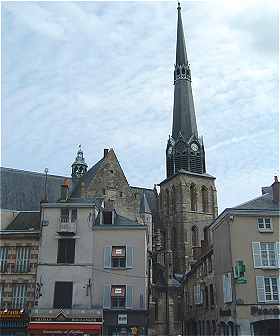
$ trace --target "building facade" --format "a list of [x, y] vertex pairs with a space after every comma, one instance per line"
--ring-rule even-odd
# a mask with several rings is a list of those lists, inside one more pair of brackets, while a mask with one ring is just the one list
[[28, 323], [29, 313], [34, 304], [36, 289], [36, 273], [38, 260], [40, 231], [40, 212], [18, 212], [15, 217], [9, 217], [12, 219], [10, 223], [6, 225], [5, 229], [0, 231], [0, 289], [0, 327], [3, 334], [14, 335], [26, 335], [26, 328]]
[[209, 230], [205, 230], [206, 237], [204, 239], [201, 243], [201, 247], [195, 251], [197, 261], [191, 266], [191, 270], [187, 272], [184, 278], [184, 295], [185, 299], [184, 316], [184, 335], [216, 335], [217, 329], [217, 311], [216, 298], [215, 279], [214, 266], [213, 243], [211, 239]]
[[60, 200], [54, 203], [43, 203], [41, 212], [42, 232], [37, 280], [40, 288], [37, 299], [36, 306], [33, 310], [29, 327], [29, 332], [34, 335], [42, 335], [45, 329], [56, 334], [62, 330], [67, 333], [70, 329], [80, 333], [94, 335], [104, 333], [108, 335], [129, 335], [133, 332], [142, 335], [147, 335], [148, 307], [148, 293], [149, 267], [148, 254], [152, 249], [152, 228], [153, 220], [152, 211], [157, 194], [152, 190], [130, 187], [113, 150], [105, 150], [103, 158], [88, 171], [80, 148], [76, 159], [72, 166], [72, 174], [73, 188], [65, 181], [61, 188]]
[[219, 335], [279, 335], [280, 325], [279, 294], [280, 296], [279, 277], [280, 260], [279, 255], [279, 225], [280, 221], [279, 192], [279, 183], [276, 176], [275, 180], [271, 187], [263, 188], [263, 195], [233, 208], [225, 209], [213, 223], [211, 227], [213, 236], [215, 279]]

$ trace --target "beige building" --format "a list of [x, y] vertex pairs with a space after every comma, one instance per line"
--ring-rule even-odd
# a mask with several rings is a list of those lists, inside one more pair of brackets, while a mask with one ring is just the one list
[[45, 202], [41, 204], [42, 233], [37, 278], [40, 288], [36, 305], [32, 312], [29, 332], [33, 335], [41, 335], [45, 333], [67, 333], [71, 330], [79, 334], [94, 335], [129, 335], [135, 331], [139, 336], [147, 334], [148, 302], [148, 288], [150, 272], [148, 254], [152, 247], [152, 211], [157, 196], [154, 190], [130, 187], [113, 150], [105, 150], [103, 158], [88, 170], [81, 149], [79, 149], [76, 159], [72, 166], [72, 190], [66, 180], [62, 186], [58, 202]]
[[15, 335], [25, 335], [28, 319], [29, 311], [34, 304], [36, 288], [36, 273], [38, 260], [40, 231], [40, 213], [35, 211], [29, 212], [25, 212], [21, 211], [14, 215], [9, 216], [10, 222], [8, 220], [8, 216], [5, 216], [6, 222], [5, 228], [0, 230], [0, 237], [1, 241], [0, 246], [0, 301], [1, 311], [0, 326], [3, 333]]
[[262, 188], [262, 195], [254, 199], [233, 208], [225, 209], [213, 223], [211, 227], [213, 234], [215, 281], [217, 306], [217, 324], [219, 328], [218, 333], [222, 335], [279, 335], [279, 324], [280, 320], [279, 299], [280, 292], [279, 285], [279, 209], [279, 183], [276, 176], [275, 180], [271, 187]]

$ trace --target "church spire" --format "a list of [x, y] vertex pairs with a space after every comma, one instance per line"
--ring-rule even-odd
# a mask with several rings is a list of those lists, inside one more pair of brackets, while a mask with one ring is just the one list
[[174, 94], [173, 117], [172, 135], [168, 140], [166, 152], [167, 164], [167, 178], [182, 170], [193, 172], [200, 174], [205, 173], [205, 158], [202, 138], [199, 138], [197, 128], [191, 82], [191, 74], [186, 49], [184, 33], [182, 20], [180, 3], [178, 3], [177, 39], [176, 50], [176, 62], [174, 72]]
[[187, 56], [185, 42], [183, 27], [181, 15], [181, 9], [180, 2], [178, 2], [178, 6], [177, 8], [178, 12], [177, 31], [177, 37], [176, 56], [176, 64], [182, 64], [180, 65], [186, 64], [188, 63], [187, 58]]
[[186, 141], [193, 135], [197, 136], [197, 129], [194, 106], [191, 84], [191, 75], [187, 55], [181, 14], [181, 10], [180, 3], [178, 3], [177, 41], [176, 50], [176, 62], [174, 72], [174, 96], [173, 119], [173, 124], [172, 137], [176, 140], [181, 132]]

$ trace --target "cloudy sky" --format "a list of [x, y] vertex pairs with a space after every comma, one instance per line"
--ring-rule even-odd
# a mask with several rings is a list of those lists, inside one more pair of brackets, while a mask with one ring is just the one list
[[[41, 172], [48, 166], [50, 174], [70, 175], [70, 166], [74, 159], [78, 144], [82, 144], [87, 163], [90, 167], [102, 156], [103, 148], [110, 147], [114, 148], [130, 184], [136, 186], [151, 187], [165, 178], [165, 146], [171, 129], [173, 97], [173, 69], [175, 57], [177, 2], [114, 2], [2, 2], [1, 23], [2, 50], [1, 55], [2, 109], [2, 166]], [[233, 206], [259, 195], [261, 186], [270, 185], [277, 171], [278, 159], [278, 14], [276, 1], [237, 1], [182, 2], [182, 14], [189, 59], [191, 65], [193, 89], [199, 133], [203, 136], [206, 149], [208, 172], [216, 176], [220, 212], [226, 207]]]

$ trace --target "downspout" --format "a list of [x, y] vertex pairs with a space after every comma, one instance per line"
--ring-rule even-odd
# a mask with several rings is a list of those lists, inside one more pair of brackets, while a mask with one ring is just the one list
[[[236, 293], [235, 280], [233, 276], [232, 277], [233, 281], [232, 282], [232, 292], [233, 296], [234, 312], [233, 316], [235, 327], [235, 331], [237, 327], [237, 317], [236, 300]], [[233, 223], [234, 217], [232, 216], [230, 216], [229, 221], [228, 219], [227, 223], [229, 227], [229, 232], [230, 242], [229, 247], [231, 262], [234, 268], [233, 262], [232, 255], [231, 237], [231, 223]], [[233, 271], [233, 269], [230, 270]], [[232, 271], [231, 273], [233, 274]]]

